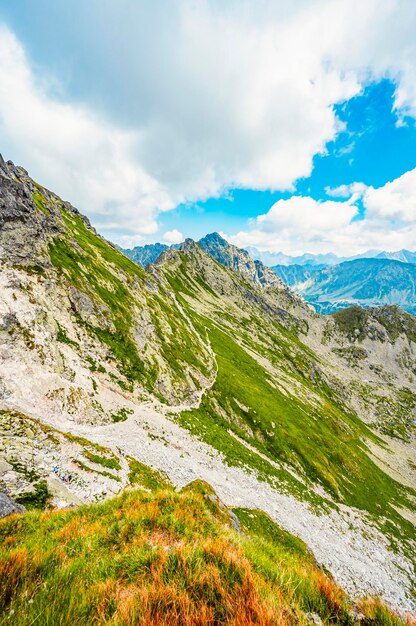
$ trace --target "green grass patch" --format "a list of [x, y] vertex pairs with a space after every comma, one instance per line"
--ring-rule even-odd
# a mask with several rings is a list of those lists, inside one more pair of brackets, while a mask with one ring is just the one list
[[32, 197], [34, 202], [39, 210], [47, 215], [49, 214], [49, 212], [44, 203], [43, 195], [37, 192], [32, 194]]
[[[211, 505], [202, 493], [189, 489], [179, 493], [168, 488], [151, 493], [140, 490], [128, 491], [108, 501], [75, 509], [44, 513], [36, 511], [8, 517], [0, 522], [0, 623], [12, 626], [32, 626], [38, 622], [50, 626], [57, 624], [133, 626], [171, 626], [173, 615], [177, 625], [188, 626], [257, 624], [263, 626], [307, 624], [306, 612], [316, 612], [326, 625], [353, 626], [352, 604], [339, 586], [317, 566], [309, 556], [278, 531], [266, 538], [264, 518], [251, 528], [247, 524], [244, 535], [232, 531], [222, 512]], [[362, 626], [404, 626], [404, 622], [378, 601], [368, 600], [357, 604], [363, 615]], [[269, 531], [273, 522], [267, 522]]]
[[129, 415], [133, 413], [133, 410], [123, 407], [116, 411], [117, 412], [111, 414], [111, 418], [113, 422], [117, 423], [118, 422], [122, 422], [127, 420]]
[[243, 508], [233, 508], [233, 511], [236, 515], [241, 525], [241, 529], [245, 534], [252, 535], [265, 539], [270, 542], [287, 550], [288, 552], [296, 554], [309, 562], [313, 562], [314, 558], [307, 546], [302, 540], [283, 529], [264, 512], [260, 510], [255, 510]]
[[73, 347], [78, 348], [79, 348], [79, 344], [68, 336], [66, 331], [57, 321], [57, 327], [58, 329], [56, 337], [57, 341], [61, 343], [64, 343]]
[[128, 478], [131, 485], [141, 485], [147, 489], [154, 490], [171, 486], [171, 483], [168, 477], [163, 471], [154, 469], [146, 465], [131, 457], [127, 457], [129, 468]]
[[23, 493], [15, 497], [16, 501], [24, 506], [28, 509], [46, 509], [52, 496], [48, 488], [46, 480], [40, 480], [32, 486], [34, 486], [33, 491]]
[[110, 458], [96, 454], [87, 449], [83, 450], [83, 454], [87, 459], [96, 464], [100, 465], [109, 469], [120, 470], [121, 466], [119, 460], [115, 457]]

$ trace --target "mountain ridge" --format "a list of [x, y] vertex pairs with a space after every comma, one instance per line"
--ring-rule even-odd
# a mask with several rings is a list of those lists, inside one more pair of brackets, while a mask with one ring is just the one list
[[346, 256], [339, 256], [333, 253], [317, 254], [309, 253], [305, 253], [301, 255], [293, 256], [280, 253], [263, 252], [254, 247], [248, 247], [247, 250], [252, 257], [260, 259], [266, 264], [270, 266], [279, 265], [289, 266], [293, 265], [310, 266], [316, 266], [323, 265], [328, 266], [340, 264], [340, 263], [364, 258], [383, 258], [401, 260], [405, 262], [416, 263], [416, 251], [412, 251], [404, 249], [390, 252], [389, 251], [369, 250], [361, 254]]
[[[413, 261], [416, 261], [416, 253], [403, 250], [393, 253], [381, 252], [367, 257], [367, 253], [354, 257], [341, 260], [334, 255], [305, 255], [291, 260], [302, 260], [301, 265], [289, 262], [282, 265], [275, 265], [270, 268], [258, 259], [252, 258], [251, 252], [237, 247], [229, 243], [219, 233], [215, 232], [205, 236], [197, 242], [207, 253], [219, 262], [226, 266], [248, 274], [253, 281], [268, 286], [273, 285], [284, 288], [282, 284], [274, 280], [273, 273], [295, 293], [302, 297], [320, 313], [328, 314], [343, 308], [357, 304], [363, 306], [380, 306], [390, 304], [402, 306], [409, 313], [416, 314], [416, 298], [414, 284], [414, 272]], [[373, 284], [364, 288], [357, 283], [354, 292], [346, 288], [339, 294], [340, 274], [344, 268], [351, 269], [350, 276], [344, 276], [344, 282], [354, 284], [359, 280], [355, 274], [365, 276], [366, 283], [371, 269], [378, 261], [383, 268], [394, 268], [394, 262], [408, 263], [405, 271], [395, 273], [391, 271], [383, 286], [377, 273], [373, 271]], [[142, 266], [156, 262], [159, 255], [170, 247], [180, 249], [185, 244], [177, 244], [170, 246], [163, 244], [152, 244], [142, 247], [122, 251]], [[368, 295], [372, 291], [372, 298]], [[387, 261], [383, 266], [382, 261]], [[383, 293], [377, 293], [377, 289]]]
[[0, 167], [0, 294], [0, 421], [2, 428], [0, 463], [7, 467], [1, 481], [17, 497], [47, 489], [54, 505], [103, 499], [130, 485], [134, 462], [162, 470], [178, 488], [198, 477], [211, 483], [227, 505], [264, 509], [278, 523], [307, 542], [316, 557], [354, 596], [376, 589], [392, 605], [402, 610], [414, 607], [411, 590], [414, 573], [414, 471], [412, 467], [416, 403], [416, 320], [395, 307], [365, 310], [352, 307], [327, 318], [317, 315], [278, 280], [269, 286], [262, 283], [254, 260], [239, 270], [241, 258], [226, 260], [232, 267], [221, 264], [190, 239], [180, 250], [168, 249], [145, 271], [97, 234], [74, 208], [32, 181], [26, 172], [8, 163]]

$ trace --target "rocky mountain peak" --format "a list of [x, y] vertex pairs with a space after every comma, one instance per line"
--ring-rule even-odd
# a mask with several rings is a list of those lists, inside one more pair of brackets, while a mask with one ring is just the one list
[[137, 246], [133, 248], [129, 249], [122, 249], [122, 252], [129, 258], [143, 267], [146, 267], [148, 264], [155, 263], [160, 255], [165, 251], [171, 247], [166, 244], [160, 243], [153, 244], [146, 244], [143, 246]]
[[283, 282], [274, 272], [260, 261], [252, 259], [246, 250], [239, 248], [225, 240], [219, 233], [214, 232], [199, 240], [197, 244], [213, 258], [226, 267], [239, 271], [253, 282], [264, 287], [274, 286], [283, 289], [288, 289]]
[[70, 202], [64, 201], [58, 196], [33, 180], [24, 168], [16, 165], [10, 160], [6, 162], [0, 154], [0, 259], [5, 261], [15, 266], [50, 267], [49, 257], [46, 251], [48, 241], [65, 231], [65, 225], [62, 215], [62, 211], [69, 215], [79, 218], [89, 230], [98, 235], [87, 218], [80, 213]]
[[204, 237], [200, 239], [198, 243], [203, 247], [205, 245], [215, 244], [223, 247], [226, 248], [230, 245], [228, 241], [221, 236], [218, 232], [214, 232], [208, 234]]

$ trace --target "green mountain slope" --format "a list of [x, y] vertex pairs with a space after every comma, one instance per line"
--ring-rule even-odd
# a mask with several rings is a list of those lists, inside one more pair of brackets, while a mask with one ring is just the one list
[[[3, 195], [11, 204], [2, 211], [3, 224], [0, 239], [0, 251], [7, 267], [25, 269], [26, 275], [35, 277], [49, 302], [44, 304], [52, 339], [79, 349], [80, 357], [89, 360], [91, 368], [116, 369], [112, 374], [122, 387], [133, 389], [135, 384], [144, 392], [152, 392], [162, 399], [174, 402], [191, 397], [209, 377], [212, 365], [209, 353], [193, 327], [178, 309], [176, 304], [151, 277], [95, 232], [84, 217], [70, 205], [31, 181], [24, 170], [3, 163], [1, 182]], [[16, 328], [16, 335], [33, 333], [33, 329], [23, 325], [17, 320], [10, 320], [9, 332]], [[60, 323], [55, 308], [62, 309], [62, 303], [65, 309], [65, 320]]]
[[395, 507], [408, 507], [414, 511], [414, 491], [409, 491], [386, 475], [369, 457], [364, 439], [381, 444], [381, 439], [346, 406], [342, 388], [321, 369], [321, 359], [303, 343], [308, 327], [314, 321], [307, 310], [292, 302], [292, 313], [288, 313], [287, 293], [283, 290], [258, 291], [242, 276], [228, 271], [206, 257], [196, 244], [189, 244], [184, 252], [170, 253], [170, 259], [162, 257], [154, 273], [159, 272], [175, 291], [197, 327], [206, 331], [216, 356], [218, 371], [215, 383], [205, 395], [200, 406], [179, 416], [181, 423], [227, 455], [231, 463], [247, 464], [260, 471], [262, 477], [273, 477], [305, 497], [310, 497], [318, 483], [331, 499], [364, 509], [373, 514], [387, 516], [407, 528], [407, 523], [397, 515]]
[[[32, 181], [24, 170], [0, 162], [0, 294], [0, 407], [8, 417], [17, 411], [49, 427], [107, 448], [121, 466], [113, 478], [100, 477], [112, 492], [128, 484], [126, 455], [165, 470], [174, 484], [182, 485], [193, 454], [192, 476], [208, 478], [212, 458], [212, 483], [233, 482], [236, 493], [244, 476], [250, 476], [250, 492], [239, 497], [243, 507], [265, 493], [288, 505], [288, 512], [277, 513], [293, 528], [295, 510], [314, 519], [313, 528], [299, 526], [299, 532], [309, 539], [342, 582], [363, 592], [369, 579], [381, 579], [380, 592], [397, 606], [411, 607], [415, 545], [414, 518], [416, 503], [412, 462], [416, 397], [416, 341], [410, 317], [389, 309], [364, 312], [353, 311], [327, 318], [318, 316], [279, 281], [270, 284], [253, 279], [253, 273], [225, 267], [188, 239], [180, 251], [168, 248], [146, 272], [98, 235], [75, 208]], [[41, 470], [47, 485], [52, 484], [54, 465], [43, 441], [30, 456], [30, 436], [21, 440], [26, 472]], [[94, 475], [81, 468], [86, 486], [78, 498], [86, 503], [94, 499]], [[58, 447], [73, 476], [79, 477], [79, 455]], [[326, 532], [345, 539], [346, 550], [332, 551], [325, 543]], [[18, 484], [11, 469], [3, 480], [6, 487]], [[373, 552], [377, 554], [379, 572], [370, 571]], [[6, 444], [0, 457], [11, 466]], [[64, 484], [69, 498], [75, 487]], [[102, 472], [115, 469], [102, 464]]]

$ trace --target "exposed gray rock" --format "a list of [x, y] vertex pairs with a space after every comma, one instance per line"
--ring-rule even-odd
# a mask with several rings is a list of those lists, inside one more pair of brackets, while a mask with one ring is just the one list
[[264, 265], [261, 261], [254, 261], [246, 251], [231, 244], [217, 233], [212, 233], [203, 238], [198, 241], [198, 245], [213, 258], [224, 266], [238, 271], [253, 282], [265, 286], [272, 286], [287, 289], [282, 280], [269, 268]]
[[25, 507], [19, 504], [7, 495], [4, 491], [0, 491], [0, 518], [3, 518], [14, 513], [23, 512], [26, 510]]
[[47, 231], [53, 227], [57, 228], [55, 220], [51, 220], [48, 211], [43, 212], [36, 204], [33, 197], [36, 189], [23, 168], [18, 168], [9, 160], [6, 164], [0, 156], [0, 259], [16, 265], [28, 265], [33, 263], [36, 258], [36, 265], [41, 265], [47, 262], [42, 250], [45, 245]]
[[31, 266], [38, 269], [49, 267], [50, 263], [46, 250], [48, 240], [63, 231], [63, 225], [62, 216], [58, 207], [63, 207], [67, 212], [80, 217], [95, 234], [96, 230], [92, 228], [88, 219], [80, 214], [77, 209], [68, 202], [62, 201], [57, 195], [42, 187], [32, 180], [24, 168], [17, 166], [10, 160], [5, 162], [0, 154], [0, 260], [4, 260], [13, 265]]
[[231, 523], [231, 527], [237, 532], [241, 532], [241, 526], [238, 518], [235, 513], [231, 510], [229, 510], [229, 515]]

